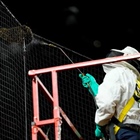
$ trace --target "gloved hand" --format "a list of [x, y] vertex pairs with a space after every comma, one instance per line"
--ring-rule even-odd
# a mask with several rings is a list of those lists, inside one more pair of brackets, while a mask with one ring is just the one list
[[93, 76], [87, 73], [86, 75], [80, 74], [79, 75], [79, 76], [82, 80], [82, 85], [86, 88], [88, 88], [89, 92], [94, 96], [96, 96], [98, 92], [98, 84]]
[[95, 135], [97, 138], [103, 138], [104, 136], [104, 134], [102, 132], [102, 126], [100, 126], [96, 124]]

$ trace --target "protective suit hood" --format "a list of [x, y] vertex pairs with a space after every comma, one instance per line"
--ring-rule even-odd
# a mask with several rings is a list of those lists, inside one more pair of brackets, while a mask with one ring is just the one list
[[[103, 64], [103, 69], [105, 73], [107, 73], [111, 70], [117, 67], [126, 67], [130, 69], [136, 74], [138, 79], [140, 80], [140, 74], [138, 70], [137, 71], [137, 67], [136, 69], [132, 64], [127, 62], [128, 61], [121, 61], [119, 62], [105, 64]], [[111, 51], [118, 52], [122, 53], [123, 56], [131, 55], [140, 53], [135, 49], [129, 46], [128, 46], [122, 50], [112, 49], [111, 50]], [[140, 58], [136, 60], [139, 61], [140, 64]]]

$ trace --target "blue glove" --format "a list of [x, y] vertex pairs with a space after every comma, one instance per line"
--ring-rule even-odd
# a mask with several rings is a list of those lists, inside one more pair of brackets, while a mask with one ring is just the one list
[[104, 134], [102, 132], [102, 126], [100, 126], [96, 124], [95, 135], [97, 138], [103, 138], [104, 136]]
[[94, 77], [91, 75], [87, 73], [86, 75], [80, 74], [79, 75], [79, 76], [82, 80], [82, 85], [86, 88], [88, 88], [89, 92], [94, 96], [96, 96], [98, 92], [98, 86], [99, 86]]

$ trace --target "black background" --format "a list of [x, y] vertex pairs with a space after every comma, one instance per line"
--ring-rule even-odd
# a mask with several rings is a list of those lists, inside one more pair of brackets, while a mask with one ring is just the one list
[[[68, 0], [62, 1], [52, 1], [54, 0], [46, 1], [31, 1], [27, 0], [21, 1], [22, 0], [17, 1], [13, 0], [3, 0], [4, 3], [11, 12], [15, 17], [22, 25], [26, 25], [30, 27], [34, 33], [61, 45], [68, 48], [95, 59], [101, 58], [105, 57], [107, 52], [112, 48], [121, 49], [128, 45], [137, 48], [139, 51], [139, 36], [140, 32], [139, 21], [139, 3], [132, 2], [128, 3], [120, 3], [112, 2], [114, 3], [99, 1], [67, 1]], [[12, 85], [14, 90], [16, 86]], [[74, 103], [72, 102], [69, 101], [69, 103]], [[88, 119], [85, 120], [89, 121]], [[77, 10], [75, 11], [71, 10]], [[18, 116], [18, 114], [15, 115]]]
[[[3, 2], [20, 23], [26, 25], [30, 27], [34, 33], [47, 39], [87, 56], [93, 59], [104, 58], [108, 52], [111, 48], [122, 49], [126, 46], [132, 46], [139, 49], [139, 33], [140, 35], [139, 15], [140, 11], [139, 4], [131, 1], [126, 3], [118, 2], [94, 1], [76, 1], [69, 0], [71, 1], [65, 0], [66, 1], [58, 0], [60, 1], [55, 0], [47, 1], [39, 0], [41, 1], [32, 1], [26, 0], [22, 1], [8, 0], [3, 1]], [[73, 11], [74, 8], [77, 11]]]

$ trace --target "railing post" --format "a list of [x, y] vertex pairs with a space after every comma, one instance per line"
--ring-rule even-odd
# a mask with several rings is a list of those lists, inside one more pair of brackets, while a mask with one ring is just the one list
[[38, 84], [36, 79], [35, 76], [34, 76], [32, 80], [32, 90], [33, 104], [33, 121], [35, 122], [32, 122], [32, 140], [37, 140], [37, 134], [38, 130], [36, 126], [36, 122], [39, 121], [39, 105], [38, 90]]
[[59, 103], [58, 98], [59, 100], [58, 93], [58, 85], [57, 76], [57, 72], [56, 71], [52, 71], [52, 84], [53, 98], [54, 99], [53, 104], [53, 113], [55, 121], [54, 125], [55, 127], [55, 140], [61, 140], [61, 120], [60, 116]]

